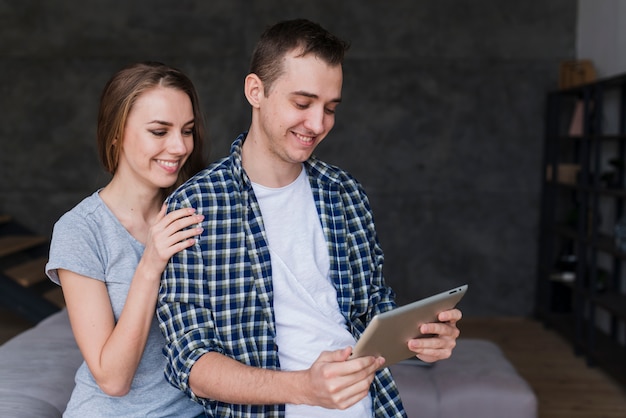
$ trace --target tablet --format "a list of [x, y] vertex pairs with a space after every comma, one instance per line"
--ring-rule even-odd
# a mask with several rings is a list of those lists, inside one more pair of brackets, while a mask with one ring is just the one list
[[352, 358], [367, 356], [383, 356], [386, 360], [383, 368], [415, 356], [408, 348], [408, 340], [425, 336], [419, 332], [419, 327], [425, 323], [438, 322], [437, 316], [440, 312], [454, 308], [465, 294], [468, 286], [463, 285], [375, 316], [368, 325], [353, 349]]

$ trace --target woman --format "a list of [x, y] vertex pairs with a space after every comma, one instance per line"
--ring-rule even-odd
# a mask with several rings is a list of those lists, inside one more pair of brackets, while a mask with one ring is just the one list
[[168, 416], [185, 417], [203, 416], [203, 409], [165, 381], [163, 374], [165, 359], [162, 353], [164, 341], [155, 319], [155, 308], [161, 275], [170, 257], [177, 252], [192, 245], [196, 236], [200, 234], [202, 217], [191, 207], [166, 214], [163, 202], [167, 194], [204, 166], [202, 150], [204, 127], [197, 94], [191, 80], [178, 70], [159, 63], [139, 63], [118, 71], [107, 84], [101, 96], [97, 132], [99, 155], [106, 169], [113, 176], [108, 184], [88, 197], [67, 213], [55, 224], [46, 271], [51, 280], [62, 285], [71, 325], [84, 360], [76, 375], [76, 385], [64, 416], [73, 417], [123, 416], [128, 417]]

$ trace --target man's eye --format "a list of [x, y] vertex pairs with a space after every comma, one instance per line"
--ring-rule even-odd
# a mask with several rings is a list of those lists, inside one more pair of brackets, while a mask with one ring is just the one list
[[335, 109], [329, 108], [325, 108], [325, 113], [329, 115], [334, 115], [336, 111]]

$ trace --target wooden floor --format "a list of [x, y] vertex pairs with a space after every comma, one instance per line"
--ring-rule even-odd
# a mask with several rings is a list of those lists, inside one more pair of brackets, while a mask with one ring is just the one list
[[538, 398], [540, 418], [626, 418], [626, 389], [597, 368], [588, 367], [584, 359], [575, 355], [570, 345], [556, 333], [546, 329], [538, 321], [522, 318], [465, 318], [459, 325], [462, 337], [471, 337], [488, 339], [498, 344], [508, 358], [533, 389]]
[[[465, 318], [459, 325], [462, 337], [488, 339], [498, 344], [508, 358], [533, 389], [539, 401], [539, 418], [626, 418], [626, 388], [618, 384], [599, 369], [588, 367], [583, 359], [574, 355], [570, 345], [557, 334], [547, 330], [539, 323], [531, 319], [519, 318]], [[31, 325], [10, 313], [0, 309], [0, 344]]]

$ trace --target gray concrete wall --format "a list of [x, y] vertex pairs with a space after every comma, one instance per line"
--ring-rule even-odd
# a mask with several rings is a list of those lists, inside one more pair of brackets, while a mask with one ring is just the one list
[[576, 54], [578, 59], [589, 59], [593, 62], [598, 78], [605, 78], [624, 73], [626, 69], [626, 27], [623, 23], [626, 19], [626, 3], [619, 0], [578, 0], [576, 48]]
[[545, 93], [557, 85], [558, 62], [575, 56], [576, 3], [566, 0], [523, 2], [508, 0], [447, 0], [337, 1], [267, 0], [255, 2], [236, 0], [49, 1], [0, 2], [0, 213], [10, 214], [38, 233], [49, 235], [55, 219], [108, 180], [96, 157], [94, 132], [98, 98], [103, 85], [112, 73], [133, 60], [155, 59], [181, 67], [198, 85], [213, 142], [212, 159], [224, 155], [236, 134], [248, 128], [249, 110], [241, 90], [252, 47], [264, 26], [285, 18], [304, 17], [317, 21], [353, 43], [345, 67], [344, 100], [338, 113], [336, 128], [320, 147], [318, 155], [351, 171], [366, 187], [375, 211], [380, 239], [386, 253], [386, 279], [398, 292], [400, 304], [461, 283], [470, 283], [470, 291], [462, 305], [467, 315], [526, 315], [533, 310]]

